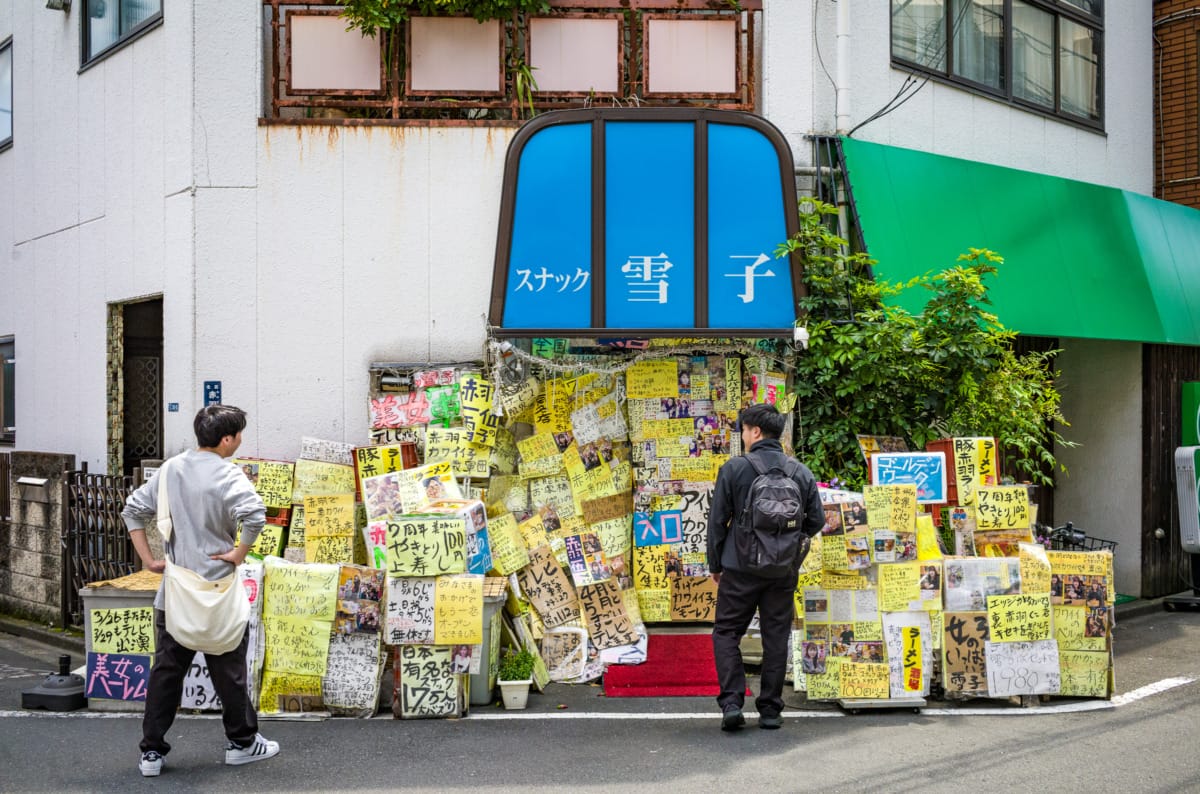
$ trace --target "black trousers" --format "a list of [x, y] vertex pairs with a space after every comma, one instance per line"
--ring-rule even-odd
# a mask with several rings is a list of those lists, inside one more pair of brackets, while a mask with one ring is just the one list
[[[156, 649], [149, 679], [143, 724], [143, 739], [139, 745], [142, 752], [155, 751], [165, 756], [172, 748], [164, 737], [174, 721], [182, 697], [184, 680], [197, 652], [178, 644], [165, 628], [165, 612], [155, 609]], [[204, 654], [214, 687], [222, 703], [225, 736], [241, 748], [252, 744], [258, 730], [257, 715], [249, 697], [246, 676], [246, 659], [249, 633], [248, 629], [237, 648], [222, 655]]]
[[782, 695], [786, 671], [788, 642], [794, 614], [795, 576], [767, 579], [738, 571], [726, 570], [722, 574], [719, 586], [713, 632], [713, 646], [720, 691], [717, 701], [722, 710], [729, 706], [743, 707], [746, 687], [746, 676], [739, 644], [757, 609], [762, 637], [763, 658], [761, 669], [761, 688], [756, 700], [757, 711], [764, 716], [778, 716], [784, 708]]

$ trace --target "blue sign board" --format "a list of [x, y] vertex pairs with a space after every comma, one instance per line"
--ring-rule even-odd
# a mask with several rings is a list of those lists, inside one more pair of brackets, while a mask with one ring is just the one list
[[775, 257], [774, 251], [798, 226], [791, 155], [780, 133], [762, 118], [729, 111], [657, 108], [562, 111], [544, 114], [526, 125], [509, 146], [490, 323], [509, 332], [621, 330], [637, 336], [701, 330], [791, 332], [802, 287], [797, 260]]
[[205, 407], [222, 403], [222, 381], [204, 381], [203, 386], [203, 401]]
[[942, 504], [948, 501], [946, 458], [944, 452], [897, 452], [893, 453], [876, 453], [871, 456], [872, 470], [872, 485], [915, 484], [917, 488], [917, 502], [923, 504]]

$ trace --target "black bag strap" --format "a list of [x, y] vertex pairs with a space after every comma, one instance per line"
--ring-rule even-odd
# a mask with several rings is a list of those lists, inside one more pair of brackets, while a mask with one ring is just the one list
[[798, 462], [794, 459], [785, 455], [783, 457], [783, 464], [780, 466], [768, 465], [758, 460], [758, 458], [748, 453], [742, 456], [748, 461], [755, 471], [758, 476], [764, 475], [772, 468], [780, 468], [791, 479], [795, 480], [799, 473]]

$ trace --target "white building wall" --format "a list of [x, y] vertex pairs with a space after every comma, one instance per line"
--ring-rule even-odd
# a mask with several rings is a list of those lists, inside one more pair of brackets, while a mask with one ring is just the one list
[[[1150, 0], [1105, 3], [1104, 40], [1104, 78], [1105, 128], [1103, 133], [1065, 123], [932, 79], [898, 109], [856, 131], [854, 138], [1128, 189], [1147, 194], [1152, 193], [1153, 141], [1151, 92], [1153, 59]], [[804, 135], [845, 133], [836, 129], [836, 4], [828, 0], [765, 0], [763, 111], [789, 138], [798, 165], [812, 165], [811, 145]], [[880, 109], [900, 90], [909, 73], [890, 65], [890, 0], [843, 0], [851, 3], [849, 110], [852, 128]]]
[[1062, 374], [1059, 380], [1063, 412], [1072, 425], [1060, 432], [1080, 446], [1057, 451], [1060, 462], [1067, 466], [1069, 474], [1060, 476], [1055, 495], [1055, 516], [1058, 526], [1070, 521], [1091, 535], [1119, 542], [1115, 556], [1116, 589], [1121, 593], [1141, 595], [1142, 461], [1143, 416], [1142, 411], [1142, 353], [1141, 344], [1087, 340], [1064, 340], [1057, 364]]

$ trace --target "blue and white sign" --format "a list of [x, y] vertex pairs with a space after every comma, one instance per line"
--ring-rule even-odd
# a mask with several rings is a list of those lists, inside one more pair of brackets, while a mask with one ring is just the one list
[[789, 258], [775, 259], [774, 250], [794, 231], [797, 220], [794, 192], [783, 189], [793, 179], [790, 153], [780, 134], [764, 120], [743, 113], [693, 109], [672, 112], [659, 108], [565, 111], [543, 114], [523, 128], [511, 145], [497, 261], [498, 283], [493, 285], [492, 323], [503, 328], [556, 331], [595, 329], [637, 331], [711, 329], [736, 330], [789, 330], [796, 320], [799, 279]]
[[204, 406], [216, 405], [222, 403], [222, 381], [204, 381], [203, 386], [203, 392]]
[[876, 453], [871, 456], [872, 485], [915, 484], [917, 488], [917, 502], [923, 504], [942, 504], [947, 502], [947, 482], [946, 459], [944, 452], [896, 452], [894, 453]]

